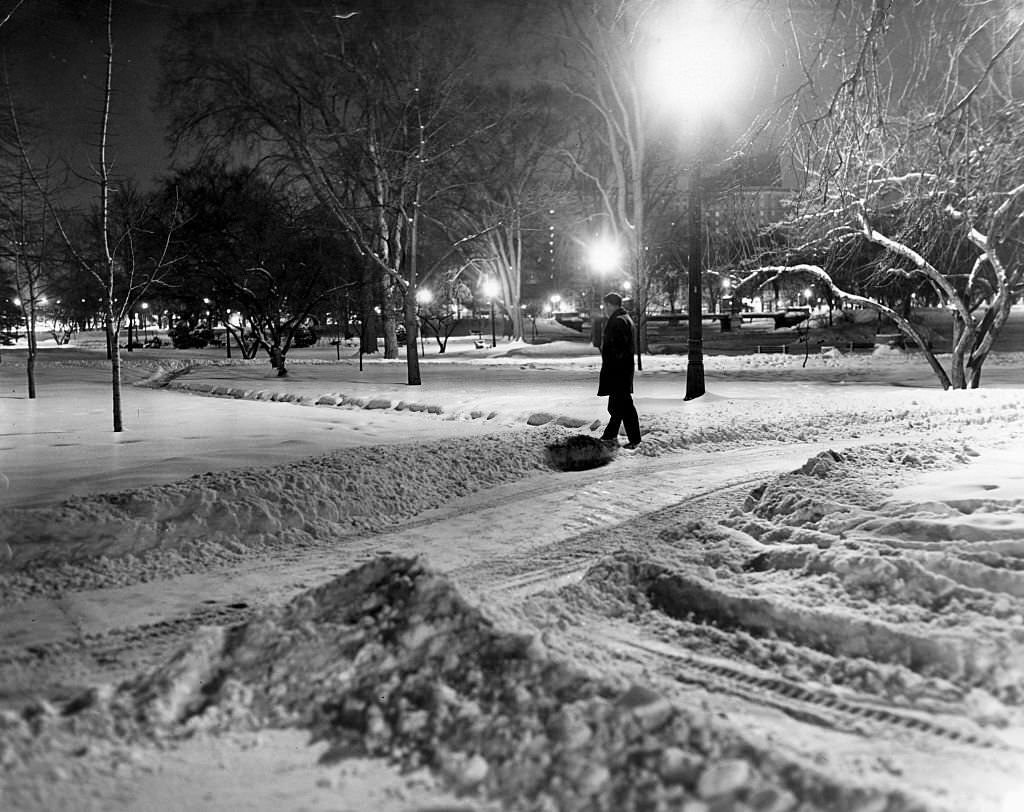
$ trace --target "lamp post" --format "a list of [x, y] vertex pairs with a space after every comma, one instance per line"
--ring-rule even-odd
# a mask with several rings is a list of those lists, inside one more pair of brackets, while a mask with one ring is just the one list
[[227, 308], [224, 322], [225, 328], [225, 336], [226, 358], [230, 359], [232, 357], [231, 344], [232, 312], [231, 308]]
[[705, 383], [703, 359], [701, 277], [703, 262], [703, 244], [701, 230], [702, 224], [701, 169], [699, 159], [691, 177], [690, 200], [690, 246], [688, 266], [688, 356], [685, 400], [695, 399], [705, 394]]
[[490, 301], [490, 314], [492, 338], [492, 348], [496, 348], [495, 315], [495, 299], [498, 295], [499, 289], [498, 283], [493, 279], [488, 279], [484, 284], [483, 291]]
[[644, 37], [645, 52], [638, 54], [647, 91], [655, 102], [659, 111], [674, 117], [674, 123], [683, 125], [684, 137], [694, 146], [694, 164], [690, 179], [689, 197], [690, 219], [690, 245], [688, 267], [688, 355], [686, 401], [705, 394], [703, 356], [701, 276], [703, 270], [702, 209], [702, 170], [701, 139], [705, 113], [729, 108], [732, 100], [749, 91], [750, 77], [755, 74], [759, 50], [749, 22], [740, 13], [708, 0], [692, 0], [685, 4], [665, 4], [660, 11], [648, 18]]
[[148, 312], [149, 304], [143, 301], [140, 305], [142, 311], [140, 314], [140, 319], [142, 323], [144, 338], [143, 344], [145, 345], [148, 341]]

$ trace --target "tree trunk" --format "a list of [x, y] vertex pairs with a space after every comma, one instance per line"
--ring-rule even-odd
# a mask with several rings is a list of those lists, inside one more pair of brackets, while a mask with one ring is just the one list
[[982, 367], [987, 356], [987, 352], [982, 352], [976, 356], [972, 356], [967, 363], [968, 378], [967, 384], [970, 389], [977, 389], [980, 385]]
[[968, 386], [973, 389], [980, 386], [981, 373], [983, 365], [993, 345], [995, 338], [1002, 329], [1009, 315], [1012, 301], [1011, 297], [1000, 292], [991, 304], [975, 331], [974, 342], [967, 361], [968, 375]]
[[953, 326], [951, 364], [951, 384], [953, 388], [960, 389], [966, 388], [965, 364], [966, 352], [964, 333], [966, 326], [959, 313], [954, 312], [952, 318]]
[[414, 287], [410, 285], [405, 297], [405, 308], [404, 317], [406, 328], [407, 376], [407, 385], [421, 385], [419, 358], [419, 345], [418, 341], [419, 329]]
[[[416, 300], [418, 279], [418, 239], [420, 182], [418, 178], [416, 188], [416, 199], [413, 203], [414, 207], [409, 244], [409, 268], [408, 283], [404, 298], [404, 318], [406, 329], [407, 370], [407, 385], [421, 385], [418, 338], [419, 334], [419, 323]], [[419, 158], [422, 162], [423, 152], [423, 143], [421, 139]]]
[[28, 322], [28, 350], [26, 366], [28, 393], [28, 399], [36, 399], [35, 365], [37, 353], [37, 344], [35, 332], [36, 325], [35, 312], [34, 307], [30, 306]]
[[269, 353], [271, 366], [277, 370], [277, 377], [284, 377], [288, 374], [285, 362], [285, 355], [279, 343], [275, 342], [275, 344], [269, 348]]
[[516, 306], [512, 308], [510, 314], [512, 322], [513, 340], [525, 340], [525, 319], [521, 307]]
[[116, 323], [112, 313], [112, 308], [108, 307], [107, 320], [107, 334], [108, 346], [112, 348], [111, 367], [112, 399], [112, 414], [113, 432], [123, 432], [121, 380], [121, 360], [120, 351], [117, 344], [118, 338], [118, 331], [115, 326]]
[[385, 312], [382, 316], [382, 325], [385, 351], [384, 354], [385, 359], [397, 359], [399, 356], [399, 350], [396, 331], [397, 321], [393, 312]]
[[374, 308], [374, 285], [365, 274], [364, 269], [364, 278], [360, 285], [359, 298], [359, 308], [361, 325], [360, 334], [360, 355], [375, 353], [378, 351], [376, 316]]

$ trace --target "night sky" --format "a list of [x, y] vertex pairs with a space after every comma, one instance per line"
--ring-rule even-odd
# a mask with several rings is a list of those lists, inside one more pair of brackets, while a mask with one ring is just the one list
[[[35, 123], [41, 132], [38, 138], [48, 152], [70, 160], [77, 173], [88, 173], [96, 160], [102, 98], [105, 51], [105, 0], [25, 0], [0, 32], [0, 46], [19, 116]], [[158, 78], [157, 51], [174, 9], [186, 9], [204, 5], [207, 0], [114, 0], [114, 90], [109, 154], [116, 174], [135, 176], [143, 185], [168, 167], [168, 149], [164, 141], [164, 120], [153, 112], [153, 98]], [[14, 5], [16, 0], [0, 0], [3, 17]]]
[[[8, 23], [0, 29], [0, 50], [20, 118], [37, 123], [37, 142], [44, 152], [70, 163], [78, 175], [92, 177], [96, 161], [104, 74], [106, 0], [24, 0]], [[175, 11], [191, 11], [214, 6], [219, 0], [114, 0], [114, 88], [109, 155], [115, 176], [132, 176], [145, 188], [158, 175], [170, 170], [169, 148], [165, 141], [165, 118], [154, 111], [154, 97], [159, 79], [158, 51]], [[544, 15], [552, 10], [544, 1], [531, 0], [436, 0], [448, 13], [462, 14], [468, 23], [471, 17], [483, 40], [501, 43], [508, 50], [512, 26], [522, 33], [544, 27]], [[526, 33], [513, 52], [529, 70], [538, 67], [537, 55], [523, 52], [521, 45], [548, 40]], [[0, 18], [7, 15], [18, 0], [0, 0]], [[736, 117], [737, 110], [730, 108], [716, 111], [720, 118]]]
[[[0, 31], [0, 49], [20, 118], [37, 123], [37, 140], [47, 152], [71, 163], [78, 174], [91, 175], [97, 156], [103, 94], [106, 0], [25, 0]], [[154, 97], [159, 79], [158, 51], [175, 11], [186, 12], [214, 6], [219, 0], [115, 0], [113, 13], [114, 49], [113, 99], [109, 156], [116, 175], [135, 177], [142, 186], [169, 169], [169, 149], [164, 139], [165, 118], [154, 111]], [[528, 4], [522, 0], [457, 0], [477, 19], [489, 4], [510, 5], [516, 17], [523, 14]], [[0, 18], [6, 16], [18, 0], [0, 0]], [[486, 33], [488, 37], [500, 36], [493, 30]], [[450, 12], [456, 5], [444, 4]]]

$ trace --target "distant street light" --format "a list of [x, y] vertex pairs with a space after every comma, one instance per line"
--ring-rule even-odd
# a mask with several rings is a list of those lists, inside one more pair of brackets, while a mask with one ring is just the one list
[[614, 240], [607, 236], [603, 236], [589, 246], [587, 252], [587, 262], [596, 276], [591, 279], [591, 342], [594, 347], [601, 347], [601, 334], [602, 318], [597, 287], [598, 279], [602, 279], [608, 274], [618, 269], [622, 261], [622, 250]]
[[[433, 295], [432, 291], [426, 288], [419, 288], [416, 293], [417, 311], [417, 319], [421, 319], [419, 308], [429, 304], [433, 299]], [[421, 349], [421, 355], [425, 354], [424, 334], [422, 329], [419, 330]]]
[[143, 301], [140, 306], [144, 312], [139, 316], [142, 322], [144, 334], [144, 343], [148, 343], [148, 314], [144, 313], [149, 309], [149, 304]]
[[500, 291], [497, 281], [493, 279], [488, 279], [483, 286], [483, 291], [490, 301], [490, 314], [492, 338], [492, 348], [496, 348], [495, 315], [495, 299]]
[[618, 268], [622, 260], [622, 251], [616, 242], [609, 237], [601, 237], [589, 246], [587, 253], [587, 263], [598, 275], [602, 276]]

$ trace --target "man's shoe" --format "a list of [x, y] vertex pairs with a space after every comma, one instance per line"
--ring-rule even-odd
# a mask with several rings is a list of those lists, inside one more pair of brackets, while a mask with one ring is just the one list
[[638, 441], [633, 442], [629, 442], [623, 446], [626, 449], [632, 450], [639, 446], [641, 441]]

